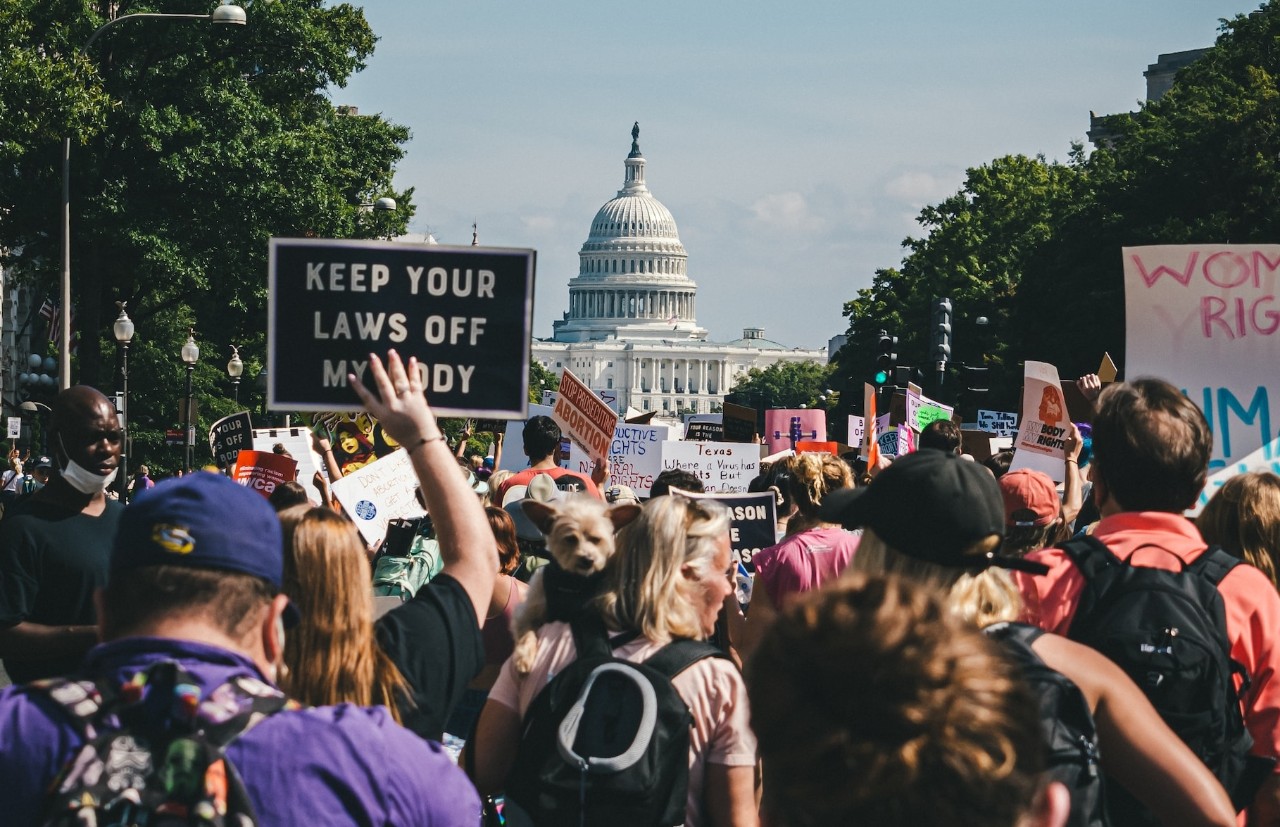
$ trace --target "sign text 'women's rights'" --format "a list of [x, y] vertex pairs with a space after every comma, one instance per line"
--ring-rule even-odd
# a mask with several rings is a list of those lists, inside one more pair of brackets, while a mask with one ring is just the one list
[[1280, 383], [1276, 369], [1280, 355], [1280, 245], [1203, 245], [1138, 246], [1122, 250], [1125, 278], [1126, 324], [1126, 376], [1156, 376], [1174, 383], [1203, 410], [1214, 433], [1215, 445], [1210, 471], [1230, 466], [1276, 439], [1280, 413], [1270, 411], [1274, 403], [1280, 404]]
[[317, 411], [356, 409], [360, 404], [346, 377], [352, 373], [369, 385], [368, 355], [395, 348], [405, 359], [416, 355], [427, 396], [438, 413], [463, 416], [524, 417], [526, 408], [535, 258], [533, 250], [471, 247], [453, 248], [376, 241], [272, 239], [269, 258], [268, 399], [271, 408]]

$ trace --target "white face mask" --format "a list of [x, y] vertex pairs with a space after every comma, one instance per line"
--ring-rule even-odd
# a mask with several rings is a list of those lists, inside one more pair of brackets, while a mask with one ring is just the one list
[[59, 435], [59, 442], [63, 449], [63, 453], [67, 455], [67, 465], [62, 469], [61, 476], [74, 488], [81, 493], [90, 496], [104, 492], [114, 480], [117, 474], [115, 469], [105, 476], [93, 472], [81, 466], [71, 459]]

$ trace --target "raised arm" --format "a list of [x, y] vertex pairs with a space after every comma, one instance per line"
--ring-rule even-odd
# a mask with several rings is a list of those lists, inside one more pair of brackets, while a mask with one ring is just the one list
[[480, 502], [458, 471], [457, 462], [427, 403], [416, 358], [410, 358], [406, 368], [395, 350], [389, 350], [386, 368], [376, 355], [370, 354], [369, 368], [377, 395], [368, 390], [353, 374], [348, 377], [368, 412], [377, 418], [389, 434], [408, 452], [439, 542], [444, 566], [442, 571], [456, 579], [465, 589], [473, 604], [479, 623], [483, 624], [492, 594], [498, 563], [495, 540]]
[[1078, 458], [1082, 452], [1083, 444], [1078, 427], [1073, 423], [1069, 423], [1069, 430], [1065, 442], [1066, 448], [1062, 510], [1063, 522], [1068, 528], [1073, 525], [1083, 505], [1082, 484]]

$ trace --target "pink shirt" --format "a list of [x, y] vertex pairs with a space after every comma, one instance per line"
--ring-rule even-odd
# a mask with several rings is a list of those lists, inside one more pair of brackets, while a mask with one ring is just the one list
[[[706, 763], [733, 766], [754, 766], [756, 759], [756, 739], [749, 725], [749, 710], [744, 681], [734, 664], [726, 659], [710, 657], [696, 663], [676, 676], [671, 682], [689, 708], [694, 722], [690, 737], [690, 762], [686, 826], [697, 827], [711, 823], [704, 808], [703, 791]], [[538, 630], [539, 646], [531, 673], [520, 681], [509, 658], [503, 667], [488, 698], [520, 713], [522, 719], [536, 696], [557, 673], [577, 658], [570, 626], [566, 622], [552, 622]], [[658, 651], [662, 646], [641, 638], [614, 649], [615, 656], [634, 662], [643, 661]]]
[[859, 536], [840, 528], [814, 528], [799, 533], [757, 553], [752, 559], [756, 574], [755, 581], [763, 585], [774, 607], [780, 609], [791, 596], [819, 588], [825, 583], [838, 577], [850, 563], [857, 549]]
[[[1225, 606], [1227, 631], [1231, 657], [1244, 666], [1251, 680], [1245, 703], [1245, 722], [1254, 740], [1253, 754], [1280, 755], [1280, 631], [1280, 597], [1268, 578], [1254, 567], [1243, 563], [1232, 569], [1218, 586]], [[1181, 562], [1191, 563], [1208, 547], [1195, 525], [1179, 514], [1160, 512], [1126, 512], [1110, 516], [1099, 522], [1092, 534], [1121, 559], [1130, 559], [1135, 564], [1176, 571]], [[1086, 581], [1071, 559], [1061, 549], [1047, 548], [1027, 556], [1051, 567], [1046, 576], [1012, 572], [1024, 600], [1024, 619], [1048, 631], [1067, 636]]]

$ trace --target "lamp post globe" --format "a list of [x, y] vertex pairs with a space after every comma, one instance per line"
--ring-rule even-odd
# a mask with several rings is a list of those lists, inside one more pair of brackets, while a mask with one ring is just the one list
[[186, 402], [184, 410], [185, 432], [184, 474], [189, 474], [191, 470], [194, 440], [194, 426], [192, 384], [192, 376], [195, 366], [199, 359], [200, 350], [194, 339], [194, 328], [189, 328], [188, 338], [181, 350], [181, 357], [186, 366]]
[[128, 352], [135, 330], [134, 324], [127, 314], [126, 309], [127, 302], [118, 301], [119, 315], [113, 324], [113, 333], [121, 352], [121, 403], [119, 412], [121, 427], [121, 446], [119, 484], [119, 498], [122, 503], [128, 503], [129, 487], [128, 459], [130, 445], [128, 407], [129, 400], [128, 379]]
[[226, 366], [227, 372], [232, 381], [233, 389], [233, 399], [238, 407], [238, 394], [239, 386], [244, 369], [244, 363], [239, 355], [237, 346], [231, 344], [232, 356]]

